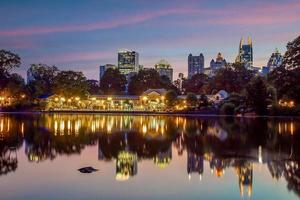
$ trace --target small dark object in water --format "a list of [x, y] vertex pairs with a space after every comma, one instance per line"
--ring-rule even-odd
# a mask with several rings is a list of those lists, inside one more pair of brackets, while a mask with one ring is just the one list
[[98, 171], [99, 170], [92, 167], [84, 167], [77, 170], [80, 171], [82, 173], [90, 173]]

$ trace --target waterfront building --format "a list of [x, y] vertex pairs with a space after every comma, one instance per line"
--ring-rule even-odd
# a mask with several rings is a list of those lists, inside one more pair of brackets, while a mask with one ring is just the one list
[[219, 52], [217, 55], [216, 60], [212, 59], [210, 63], [210, 73], [213, 74], [218, 70], [218, 69], [223, 68], [225, 67], [227, 63], [225, 59], [223, 58], [221, 53]]
[[109, 68], [116, 69], [117, 67], [118, 66], [111, 64], [106, 64], [99, 67], [99, 84], [100, 82], [102, 77], [107, 69], [111, 69]]
[[244, 63], [245, 65], [245, 67], [250, 68], [253, 66], [253, 46], [251, 37], [248, 37], [248, 41], [247, 44], [244, 44], [244, 38], [241, 38], [239, 46], [238, 56], [237, 54], [236, 62]]
[[191, 54], [189, 54], [188, 59], [188, 78], [190, 78], [195, 74], [199, 73], [203, 73], [204, 71], [204, 57], [202, 53], [198, 56], [194, 56]]
[[276, 48], [274, 52], [272, 54], [268, 61], [267, 66], [269, 69], [271, 71], [278, 67], [282, 64], [283, 60], [283, 57], [277, 48]]
[[142, 66], [139, 65], [139, 56], [138, 52], [133, 51], [125, 49], [118, 51], [118, 68], [122, 74], [123, 74], [128, 78], [132, 76], [133, 74], [138, 72]]
[[157, 72], [158, 72], [160, 76], [164, 76], [168, 77], [171, 82], [173, 82], [173, 70], [171, 66], [166, 60], [163, 59], [161, 60], [157, 63], [156, 63], [154, 67]]

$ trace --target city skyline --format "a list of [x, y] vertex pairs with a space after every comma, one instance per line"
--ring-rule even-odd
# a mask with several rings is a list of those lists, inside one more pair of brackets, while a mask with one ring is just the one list
[[[99, 66], [108, 63], [117, 64], [117, 49], [125, 48], [133, 50], [140, 54], [140, 63], [146, 67], [153, 67], [160, 59], [166, 59], [171, 65], [174, 70], [174, 78], [182, 71], [187, 76], [187, 57], [191, 52], [194, 56], [203, 53], [205, 60], [205, 67], [209, 67], [209, 63], [220, 51], [228, 63], [234, 61], [238, 53], [238, 47], [241, 37], [251, 36], [253, 40], [254, 66], [260, 67], [267, 65], [268, 60], [276, 47], [284, 55], [286, 43], [294, 39], [299, 31], [300, 12], [299, 14], [300, 3], [293, 0], [284, 2], [280, 1], [246, 1], [237, 3], [236, 1], [222, 1], [214, 2], [189, 0], [191, 1], [168, 1], [152, 3], [145, 1], [91, 1], [83, 3], [72, 3], [56, 1], [47, 2], [29, 1], [24, 2], [14, 1], [3, 1], [0, 10], [1, 15], [0, 42], [1, 47], [12, 51], [20, 55], [22, 59], [21, 68], [16, 71], [26, 78], [26, 72], [31, 63], [44, 63], [50, 65], [57, 65], [60, 69], [82, 71], [87, 77], [98, 80]], [[251, 8], [251, 15], [246, 15], [245, 10]]]

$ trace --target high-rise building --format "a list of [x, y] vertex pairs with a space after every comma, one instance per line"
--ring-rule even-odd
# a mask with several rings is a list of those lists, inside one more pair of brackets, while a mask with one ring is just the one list
[[173, 82], [173, 70], [170, 64], [165, 60], [160, 60], [159, 62], [154, 65], [156, 66], [154, 66], [156, 71], [158, 72], [160, 76], [166, 76], [171, 80], [169, 81]]
[[188, 59], [188, 78], [190, 78], [195, 74], [199, 73], [203, 73], [204, 71], [204, 57], [202, 53], [198, 56], [194, 56], [191, 54], [189, 54]]
[[276, 48], [274, 52], [272, 54], [268, 61], [267, 66], [268, 67], [270, 68], [270, 72], [271, 71], [278, 67], [282, 64], [283, 58], [283, 57], [277, 48]]
[[115, 69], [118, 67], [112, 64], [106, 64], [99, 67], [99, 81], [100, 83], [101, 79], [103, 76], [106, 70], [110, 68]]
[[225, 67], [227, 63], [225, 59], [223, 58], [221, 53], [218, 53], [217, 58], [216, 56], [216, 60], [212, 59], [210, 63], [211, 74], [212, 73], [214, 74], [216, 70], [221, 69], [219, 68], [223, 68]]
[[244, 44], [244, 38], [241, 38], [240, 42], [238, 55], [236, 59], [236, 62], [244, 63], [245, 67], [250, 68], [253, 66], [253, 46], [251, 37], [248, 37], [248, 41], [247, 44]]
[[139, 61], [139, 55], [137, 52], [128, 50], [124, 49], [126, 50], [119, 50], [118, 53], [118, 68], [122, 74], [126, 75], [127, 77], [130, 76], [131, 73], [136, 73], [138, 72], [140, 68]]

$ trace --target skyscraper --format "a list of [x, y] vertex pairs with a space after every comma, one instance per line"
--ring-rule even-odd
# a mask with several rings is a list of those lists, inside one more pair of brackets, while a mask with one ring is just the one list
[[202, 53], [198, 56], [194, 56], [191, 54], [189, 54], [188, 59], [188, 78], [190, 78], [195, 74], [199, 73], [203, 73], [204, 71], [204, 57]]
[[137, 52], [128, 50], [124, 49], [126, 50], [119, 50], [118, 53], [118, 68], [122, 74], [126, 75], [127, 76], [131, 74], [131, 73], [135, 73], [138, 72], [140, 66], [139, 65], [139, 55]]
[[171, 80], [169, 81], [173, 82], [173, 70], [170, 64], [165, 60], [160, 60], [159, 62], [154, 65], [156, 66], [154, 66], [156, 71], [158, 72], [160, 76], [166, 76]]
[[272, 53], [272, 54], [268, 61], [267, 66], [269, 69], [271, 71], [278, 67], [282, 64], [283, 58], [283, 57], [277, 48], [276, 48], [274, 53]]
[[244, 63], [245, 67], [250, 68], [253, 66], [253, 46], [251, 37], [248, 37], [248, 41], [247, 44], [244, 44], [244, 38], [241, 38], [240, 42], [238, 55], [236, 59], [236, 62]]
[[216, 60], [212, 59], [210, 63], [210, 65], [211, 73], [214, 74], [216, 70], [217, 70], [226, 66], [227, 63], [225, 59], [223, 58], [221, 53], [218, 53], [217, 58], [216, 56]]

